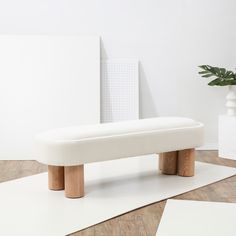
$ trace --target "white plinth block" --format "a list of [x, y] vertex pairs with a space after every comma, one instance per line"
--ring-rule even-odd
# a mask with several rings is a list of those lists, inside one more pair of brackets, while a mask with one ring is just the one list
[[222, 115], [220, 116], [219, 117], [219, 157], [232, 159], [236, 160], [236, 116], [232, 116]]
[[227, 93], [226, 99], [227, 115], [230, 116], [236, 116], [236, 87], [235, 85], [231, 86], [233, 85], [227, 87], [229, 87], [228, 95]]

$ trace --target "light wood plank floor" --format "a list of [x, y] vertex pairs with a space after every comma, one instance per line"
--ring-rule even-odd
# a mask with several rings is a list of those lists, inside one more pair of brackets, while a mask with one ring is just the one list
[[[71, 236], [154, 236], [156, 233], [166, 201], [161, 201], [128, 213], [112, 219], [87, 229], [71, 234]], [[175, 197], [175, 199], [196, 200], [210, 201], [229, 202], [236, 203], [236, 176], [224, 180]], [[35, 161], [0, 161], [0, 182], [8, 181], [14, 179], [39, 173], [46, 171], [46, 166], [40, 164]], [[211, 163], [233, 167], [236, 167], [236, 161], [218, 158], [218, 153], [215, 151], [197, 151], [197, 160]]]

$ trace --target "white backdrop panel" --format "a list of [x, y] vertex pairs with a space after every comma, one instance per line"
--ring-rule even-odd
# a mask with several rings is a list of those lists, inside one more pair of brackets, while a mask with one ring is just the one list
[[139, 119], [139, 82], [138, 59], [110, 59], [102, 61], [101, 86], [101, 100], [102, 104], [101, 119], [102, 122], [114, 122], [118, 121]]
[[100, 118], [100, 48], [99, 37], [63, 36], [0, 36], [0, 115], [1, 119], [0, 126], [0, 159], [33, 159], [33, 137], [35, 133], [52, 128], [89, 123], [98, 123]]

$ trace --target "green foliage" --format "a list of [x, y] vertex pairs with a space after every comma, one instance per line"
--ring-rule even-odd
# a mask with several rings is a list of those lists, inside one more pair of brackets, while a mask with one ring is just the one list
[[212, 81], [208, 83], [208, 85], [213, 86], [223, 86], [232, 85], [236, 85], [236, 73], [235, 73], [232, 71], [226, 70], [225, 68], [213, 67], [209, 65], [202, 65], [198, 67], [202, 69], [199, 73], [203, 78], [206, 78], [215, 77]]

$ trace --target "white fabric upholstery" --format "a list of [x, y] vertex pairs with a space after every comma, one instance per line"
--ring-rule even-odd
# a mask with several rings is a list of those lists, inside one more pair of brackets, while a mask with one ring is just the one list
[[64, 166], [68, 166], [88, 163], [115, 159], [133, 156], [164, 152], [199, 147], [203, 142], [203, 124], [187, 118], [175, 117], [162, 117], [158, 118], [153, 118], [130, 121], [125, 121], [121, 122], [71, 127], [57, 129], [42, 133], [35, 137], [36, 151], [36, 159], [40, 162], [50, 165]]

